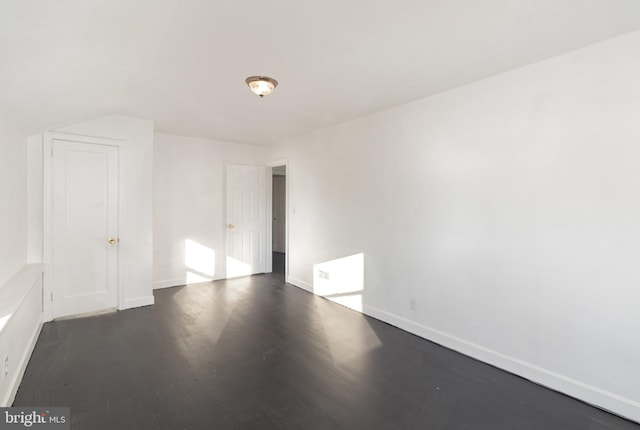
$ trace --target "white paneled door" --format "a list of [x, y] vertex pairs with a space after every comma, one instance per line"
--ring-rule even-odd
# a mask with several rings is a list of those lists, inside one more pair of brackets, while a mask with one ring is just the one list
[[52, 309], [54, 318], [110, 308], [117, 306], [118, 290], [118, 147], [54, 139], [52, 145], [51, 179], [52, 249], [51, 261], [52, 291]]
[[266, 253], [266, 197], [265, 193], [266, 179], [266, 168], [261, 166], [227, 165], [227, 220], [226, 231], [227, 253], [226, 262], [228, 278], [266, 272]]

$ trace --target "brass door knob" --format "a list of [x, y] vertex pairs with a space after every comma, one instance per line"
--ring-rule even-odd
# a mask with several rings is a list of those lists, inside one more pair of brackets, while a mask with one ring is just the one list
[[110, 245], [114, 245], [117, 241], [118, 240], [114, 238], [110, 238], [109, 237], [108, 242]]
[[230, 229], [234, 228], [234, 225], [233, 224], [229, 224], [226, 226]]

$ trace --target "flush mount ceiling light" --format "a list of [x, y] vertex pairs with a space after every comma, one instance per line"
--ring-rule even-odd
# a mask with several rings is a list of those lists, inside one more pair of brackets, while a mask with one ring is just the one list
[[251, 90], [261, 98], [272, 93], [275, 88], [278, 84], [276, 80], [269, 77], [263, 76], [252, 76], [245, 79], [245, 81]]

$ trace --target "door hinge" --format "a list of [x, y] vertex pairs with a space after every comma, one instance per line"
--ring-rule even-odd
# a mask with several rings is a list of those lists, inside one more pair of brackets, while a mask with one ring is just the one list
[[50, 301], [53, 301], [53, 292], [51, 292], [50, 295]]
[[50, 155], [52, 159], [53, 156], [53, 147], [51, 147], [50, 150]]

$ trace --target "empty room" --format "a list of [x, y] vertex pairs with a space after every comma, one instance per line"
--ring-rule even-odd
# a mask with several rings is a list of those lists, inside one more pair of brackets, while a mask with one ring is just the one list
[[261, 2], [151, 0], [3, 0], [0, 4], [0, 428], [101, 430], [308, 429], [481, 429], [640, 430], [640, 3], [636, 0], [517, 0]]

